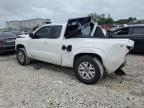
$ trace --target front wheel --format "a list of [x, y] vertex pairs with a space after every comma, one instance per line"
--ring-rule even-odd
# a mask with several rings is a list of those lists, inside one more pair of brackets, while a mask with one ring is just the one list
[[75, 61], [74, 66], [74, 71], [77, 78], [82, 82], [86, 84], [93, 84], [97, 82], [97, 81], [101, 79], [104, 73], [103, 65], [102, 64], [99, 59], [95, 58], [97, 57], [89, 56], [83, 56], [81, 57], [77, 60]]
[[30, 60], [27, 55], [25, 48], [19, 48], [16, 53], [17, 55], [17, 59], [19, 63], [20, 64], [24, 66], [29, 64], [30, 62]]

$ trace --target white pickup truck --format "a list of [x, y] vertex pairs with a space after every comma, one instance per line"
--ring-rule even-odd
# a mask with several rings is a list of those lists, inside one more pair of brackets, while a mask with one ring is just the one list
[[[18, 62], [22, 65], [28, 65], [32, 59], [36, 59], [41, 61], [67, 67], [72, 67], [74, 70], [76, 77], [82, 82], [87, 84], [91, 84], [95, 83], [103, 77], [104, 73], [111, 73], [122, 67], [125, 63], [126, 57], [131, 49], [133, 48], [134, 44], [134, 42], [128, 39], [111, 39], [103, 38], [105, 37], [104, 30], [103, 32], [102, 28], [95, 23], [88, 17], [84, 18], [70, 19], [67, 24], [51, 24], [45, 25], [41, 27], [32, 33], [29, 34], [29, 37], [25, 38], [20, 38], [16, 39], [16, 46], [15, 46], [17, 54], [17, 58]], [[98, 38], [100, 37], [104, 37], [102, 38]]]

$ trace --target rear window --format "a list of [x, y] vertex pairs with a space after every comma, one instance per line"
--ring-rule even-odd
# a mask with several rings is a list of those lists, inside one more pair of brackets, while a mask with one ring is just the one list
[[143, 36], [144, 32], [144, 27], [136, 27], [134, 28], [133, 29], [133, 34], [142, 34]]

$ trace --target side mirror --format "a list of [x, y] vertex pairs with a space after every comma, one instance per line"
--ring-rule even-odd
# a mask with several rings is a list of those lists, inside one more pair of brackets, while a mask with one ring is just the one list
[[34, 37], [33, 33], [29, 33], [29, 37], [34, 38]]

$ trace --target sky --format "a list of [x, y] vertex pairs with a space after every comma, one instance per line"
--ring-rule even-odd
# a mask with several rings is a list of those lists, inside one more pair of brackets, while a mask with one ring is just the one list
[[137, 17], [139, 19], [144, 19], [144, 13], [143, 15], [144, 9], [144, 5], [143, 7], [144, 1], [144, 0], [0, 0], [0, 28], [3, 27], [5, 27], [5, 21], [18, 20], [23, 20], [37, 18], [44, 18], [51, 19], [53, 23], [54, 22], [66, 22], [68, 18], [70, 18], [81, 17], [86, 16], [91, 13], [95, 13], [95, 12], [99, 14], [105, 13], [106, 14], [111, 14], [111, 15], [114, 19], [127, 18], [131, 16]]

